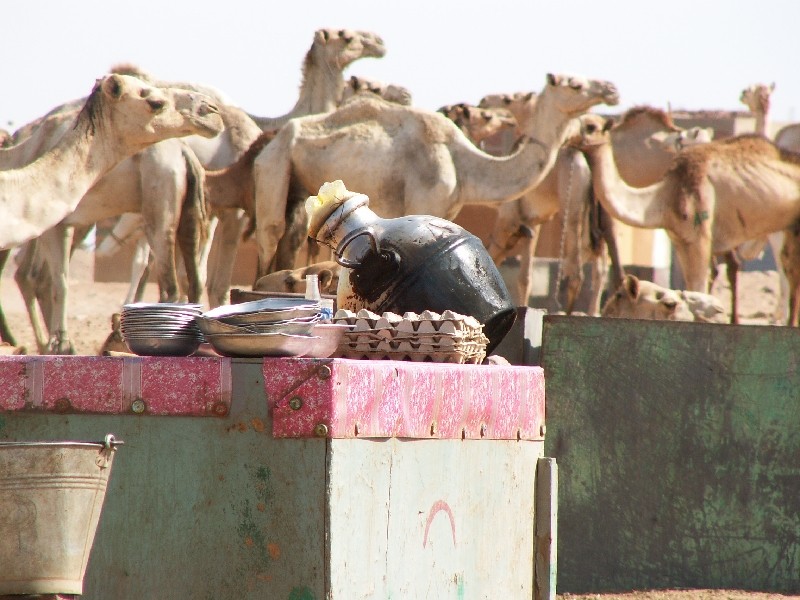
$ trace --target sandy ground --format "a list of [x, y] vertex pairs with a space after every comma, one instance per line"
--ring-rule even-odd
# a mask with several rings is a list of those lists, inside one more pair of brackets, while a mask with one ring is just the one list
[[[71, 265], [70, 306], [68, 326], [78, 353], [84, 355], [93, 355], [97, 353], [110, 332], [110, 318], [112, 313], [120, 309], [128, 287], [128, 283], [98, 283], [93, 281], [93, 263], [91, 253], [78, 250]], [[561, 600], [776, 600], [789, 597], [778, 594], [760, 593], [730, 590], [681, 590], [642, 591], [614, 594], [558, 595]], [[758, 324], [768, 324], [777, 304], [777, 288], [778, 278], [776, 272], [750, 272], [744, 274], [741, 281], [740, 310], [743, 323]], [[3, 276], [0, 288], [0, 302], [19, 345], [25, 346], [30, 354], [35, 353], [36, 346], [25, 308], [13, 277], [13, 265], [9, 264]], [[722, 276], [715, 284], [714, 293], [724, 301], [729, 303], [729, 292]], [[143, 301], [155, 302], [157, 298], [157, 286], [149, 283]]]

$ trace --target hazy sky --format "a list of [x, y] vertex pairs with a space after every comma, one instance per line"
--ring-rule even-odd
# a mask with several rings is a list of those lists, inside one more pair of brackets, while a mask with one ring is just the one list
[[95, 79], [119, 62], [134, 62], [158, 78], [201, 83], [217, 87], [254, 115], [277, 116], [289, 111], [297, 98], [302, 60], [311, 43], [314, 30], [321, 27], [367, 29], [382, 36], [389, 50], [384, 58], [358, 60], [346, 72], [410, 88], [416, 105], [434, 110], [446, 103], [477, 102], [484, 94], [541, 90], [546, 72], [574, 73], [614, 81], [621, 93], [620, 110], [646, 103], [660, 108], [746, 110], [739, 102], [740, 90], [754, 82], [776, 83], [770, 116], [774, 122], [800, 120], [800, 0], [672, 0], [666, 3], [649, 0], [577, 0], [459, 2], [421, 1], [285, 0], [271, 1], [139, 0], [133, 3], [110, 0], [2, 0], [4, 58], [0, 66], [5, 93], [0, 96], [0, 127], [13, 130], [63, 102], [89, 93]]

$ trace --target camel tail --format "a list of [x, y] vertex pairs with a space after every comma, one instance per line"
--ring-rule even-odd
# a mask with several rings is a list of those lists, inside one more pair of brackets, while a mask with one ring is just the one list
[[204, 191], [204, 169], [192, 151], [188, 147], [182, 146], [182, 154], [186, 163], [187, 179], [186, 192], [182, 206], [177, 229], [177, 243], [182, 255], [189, 283], [187, 294], [189, 302], [198, 302], [202, 293], [204, 278], [200, 271], [200, 259], [202, 247], [207, 243], [210, 219]]

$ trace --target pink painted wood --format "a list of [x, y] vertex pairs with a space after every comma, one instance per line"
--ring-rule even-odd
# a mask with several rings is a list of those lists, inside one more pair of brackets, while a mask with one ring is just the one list
[[273, 436], [278, 437], [307, 437], [313, 435], [338, 438], [374, 437], [496, 439], [544, 440], [545, 394], [543, 370], [539, 367], [461, 365], [453, 364], [335, 359], [268, 359], [263, 362], [264, 379], [268, 402], [273, 414]]
[[0, 411], [39, 411], [112, 414], [133, 413], [156, 415], [200, 416], [224, 416], [229, 412], [231, 400], [231, 367], [229, 358], [187, 357], [120, 357], [64, 356], [0, 356]]

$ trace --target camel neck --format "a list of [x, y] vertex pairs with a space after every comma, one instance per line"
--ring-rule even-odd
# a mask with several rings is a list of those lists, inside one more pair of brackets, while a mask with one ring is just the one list
[[74, 129], [65, 134], [58, 146], [23, 168], [0, 172], [0, 210], [5, 215], [0, 227], [0, 237], [7, 248], [37, 236], [58, 223], [73, 211], [86, 193], [99, 178], [125, 157], [120, 150], [105, 140], [105, 135], [89, 132], [87, 122], [80, 120]]
[[338, 106], [344, 88], [343, 69], [337, 65], [333, 65], [323, 57], [317, 55], [312, 48], [307, 56], [304, 63], [299, 97], [291, 111], [279, 117], [264, 117], [250, 116], [263, 131], [273, 131], [279, 129], [293, 118], [332, 111]]
[[646, 187], [638, 188], [632, 187], [623, 180], [617, 169], [610, 143], [605, 143], [583, 150], [591, 169], [594, 192], [599, 201], [613, 217], [631, 226], [650, 229], [664, 227], [664, 203], [659, 200], [659, 193], [664, 186], [662, 181]]

